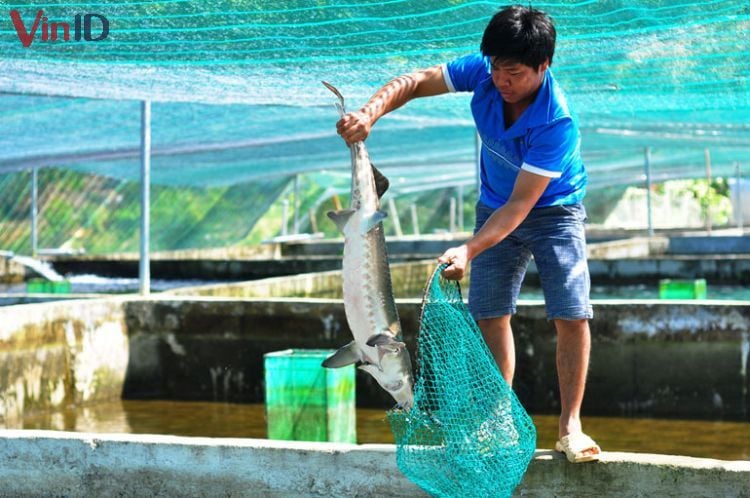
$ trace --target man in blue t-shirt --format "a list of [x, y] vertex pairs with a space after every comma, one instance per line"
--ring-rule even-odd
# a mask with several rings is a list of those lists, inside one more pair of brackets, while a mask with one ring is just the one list
[[472, 264], [468, 305], [506, 381], [512, 386], [515, 364], [515, 350], [510, 320], [528, 263], [533, 255], [544, 292], [547, 317], [554, 321], [557, 332], [557, 363], [560, 388], [561, 413], [556, 448], [572, 462], [597, 461], [602, 449], [582, 431], [580, 416], [590, 352], [589, 319], [593, 316], [589, 298], [589, 279], [584, 234], [585, 211], [581, 203], [588, 178], [580, 155], [580, 137], [577, 123], [569, 110], [563, 94], [549, 69], [554, 55], [556, 32], [551, 20], [541, 11], [521, 6], [509, 6], [492, 17], [483, 35], [479, 54], [466, 55], [451, 62], [395, 78], [374, 94], [361, 110], [345, 115], [337, 124], [337, 131], [348, 144], [366, 139], [375, 121], [413, 99], [456, 91], [473, 92], [471, 108], [481, 143], [481, 188], [474, 236], [461, 246], [448, 249], [438, 260], [449, 265], [442, 273], [447, 279], [461, 279], [470, 260]]

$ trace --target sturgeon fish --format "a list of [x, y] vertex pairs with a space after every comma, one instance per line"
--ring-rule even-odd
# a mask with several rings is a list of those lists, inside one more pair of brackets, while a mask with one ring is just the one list
[[[363, 141], [350, 145], [352, 167], [350, 208], [327, 213], [329, 217], [344, 234], [344, 251], [342, 265], [344, 307], [347, 320], [354, 340], [341, 348], [322, 363], [324, 367], [335, 368], [357, 363], [360, 369], [370, 374], [396, 401], [400, 407], [408, 410], [413, 404], [413, 380], [410, 356], [402, 339], [400, 322], [393, 296], [391, 278], [382, 223], [388, 214], [380, 210], [380, 198], [388, 187], [388, 179], [373, 167]], [[345, 114], [344, 99], [338, 90], [329, 83], [322, 83], [338, 97], [337, 107], [341, 116]]]

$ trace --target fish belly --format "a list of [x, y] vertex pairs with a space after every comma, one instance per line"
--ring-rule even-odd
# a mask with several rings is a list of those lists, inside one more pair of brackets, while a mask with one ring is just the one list
[[381, 248], [385, 247], [382, 225], [362, 234], [359, 228], [361, 216], [355, 215], [350, 233], [345, 233], [344, 255], [342, 264], [343, 286], [343, 295], [347, 320], [355, 340], [368, 360], [374, 363], [378, 362], [376, 348], [366, 345], [366, 341], [373, 335], [390, 329], [388, 300], [392, 301], [392, 292], [390, 288], [384, 290], [383, 281], [390, 283], [390, 275], [382, 275], [383, 270], [388, 271], [387, 267], [383, 268], [382, 262], [383, 256]]

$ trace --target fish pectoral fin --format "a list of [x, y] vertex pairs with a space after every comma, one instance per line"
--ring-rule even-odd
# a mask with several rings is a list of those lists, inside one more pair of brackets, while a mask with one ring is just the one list
[[343, 209], [345, 210], [332, 211], [328, 211], [327, 215], [336, 225], [343, 233], [344, 228], [355, 211], [356, 210], [350, 209]]
[[388, 189], [390, 183], [388, 178], [384, 175], [371, 163], [371, 166], [375, 183], [376, 191], [378, 198], [381, 198]]
[[385, 333], [378, 333], [370, 336], [366, 342], [367, 345], [372, 347], [381, 346], [393, 346], [399, 349], [405, 347], [404, 343], [396, 340], [391, 334]]
[[369, 232], [377, 226], [388, 216], [386, 212], [378, 210], [370, 217], [366, 220], [365, 233]]
[[366, 345], [377, 348], [379, 362], [382, 362], [383, 355], [390, 354], [399, 354], [406, 346], [404, 342], [397, 341], [392, 335], [384, 333], [380, 333], [372, 336], [367, 340]]
[[323, 361], [322, 366], [328, 368], [337, 368], [356, 363], [360, 360], [359, 348], [354, 340], [348, 344], [340, 348], [333, 354]]

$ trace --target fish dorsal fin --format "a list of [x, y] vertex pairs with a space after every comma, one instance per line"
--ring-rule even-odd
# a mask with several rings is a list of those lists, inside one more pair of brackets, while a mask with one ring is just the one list
[[356, 210], [350, 209], [342, 209], [344, 210], [332, 211], [328, 211], [327, 215], [336, 225], [343, 233], [344, 228], [355, 211]]
[[359, 349], [355, 341], [353, 341], [348, 344], [340, 348], [333, 354], [322, 362], [322, 366], [328, 368], [337, 368], [346, 366], [360, 361], [360, 356]]
[[381, 198], [388, 189], [390, 183], [387, 177], [384, 175], [371, 163], [371, 166], [374, 178], [375, 185], [378, 198]]
[[384, 211], [378, 210], [370, 217], [366, 221], [364, 232], [367, 233], [374, 229], [377, 226], [389, 215]]

